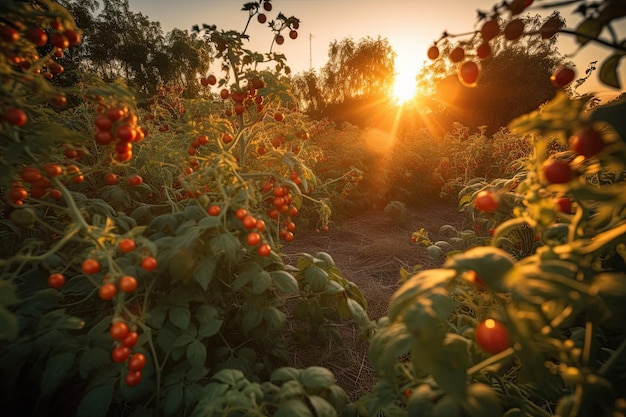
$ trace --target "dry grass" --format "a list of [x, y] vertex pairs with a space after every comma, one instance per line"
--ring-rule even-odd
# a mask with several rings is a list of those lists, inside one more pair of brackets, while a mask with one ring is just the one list
[[[424, 249], [411, 242], [411, 234], [423, 227], [435, 238], [440, 227], [446, 223], [460, 227], [463, 219], [453, 203], [437, 202], [430, 206], [417, 209], [409, 209], [406, 223], [400, 226], [394, 224], [382, 212], [364, 213], [335, 227], [328, 233], [297, 234], [295, 241], [284, 247], [286, 262], [294, 262], [299, 252], [314, 253], [321, 251], [330, 254], [345, 278], [355, 283], [361, 290], [368, 303], [368, 315], [373, 321], [387, 314], [389, 301], [398, 286], [401, 268], [412, 269], [416, 264], [428, 269], [434, 265]], [[348, 322], [338, 328], [342, 338], [342, 344], [329, 340], [319, 345], [293, 346], [290, 351], [290, 365], [295, 367], [322, 366], [333, 371], [339, 384], [346, 392], [351, 400], [355, 400], [370, 390], [376, 381], [376, 375], [367, 358], [367, 344], [359, 335], [355, 324]]]

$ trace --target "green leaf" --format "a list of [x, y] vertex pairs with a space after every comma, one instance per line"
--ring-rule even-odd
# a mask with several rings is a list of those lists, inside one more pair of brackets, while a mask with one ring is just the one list
[[403, 314], [404, 309], [411, 306], [417, 298], [425, 294], [433, 291], [436, 287], [440, 287], [446, 284], [457, 275], [456, 271], [449, 269], [429, 269], [421, 271], [412, 277], [401, 286], [393, 295], [390, 304], [389, 317], [393, 320]]
[[107, 414], [111, 403], [113, 399], [114, 385], [106, 385], [104, 386], [98, 386], [88, 391], [82, 398], [78, 406], [76, 413], [76, 417], [105, 417]]
[[199, 340], [195, 340], [187, 346], [186, 352], [186, 356], [192, 366], [198, 368], [203, 367], [206, 361], [207, 353], [206, 348]]
[[10, 306], [18, 303], [19, 301], [15, 285], [11, 282], [7, 280], [2, 280], [0, 283], [0, 306]]
[[624, 56], [624, 54], [613, 54], [607, 58], [603, 61], [600, 67], [599, 76], [600, 81], [609, 86], [617, 89], [621, 89], [620, 80], [618, 74], [618, 68], [621, 60]]
[[168, 306], [163, 304], [159, 304], [154, 307], [148, 314], [147, 323], [152, 327], [158, 330], [164, 325], [168, 310]]
[[206, 291], [213, 277], [217, 262], [216, 257], [203, 257], [196, 262], [195, 267], [193, 273], [193, 277], [195, 281], [199, 283], [204, 291]]
[[169, 308], [169, 318], [172, 323], [181, 329], [186, 329], [189, 325], [191, 318], [191, 314], [188, 308], [174, 306]]
[[19, 332], [19, 325], [17, 317], [5, 308], [4, 306], [0, 305], [0, 341], [6, 340], [7, 341], [11, 341], [15, 340], [18, 336]]
[[591, 114], [590, 120], [595, 121], [603, 121], [611, 125], [616, 132], [622, 139], [624, 141], [626, 141], [626, 118], [622, 116], [626, 113], [626, 98], [623, 98], [618, 101], [601, 106], [595, 108]]
[[279, 384], [285, 381], [292, 380], [298, 380], [302, 371], [299, 369], [291, 367], [282, 367], [273, 372], [270, 377], [270, 381], [275, 384]]
[[475, 271], [482, 281], [484, 282], [492, 289], [499, 292], [506, 292], [503, 282], [505, 276], [511, 269], [514, 265], [514, 261], [510, 254], [501, 249], [492, 247], [477, 247], [468, 250], [453, 257], [446, 262], [444, 267], [454, 269], [459, 272], [471, 271]]
[[176, 416], [179, 410], [182, 405], [183, 399], [183, 384], [176, 384], [169, 387], [166, 393], [163, 406], [163, 414], [165, 417]]
[[327, 402], [324, 398], [314, 395], [309, 396], [309, 401], [314, 409], [316, 417], [337, 417], [337, 412], [332, 405]]
[[179, 336], [178, 336], [175, 341], [173, 345], [174, 348], [186, 346], [196, 340], [194, 337], [188, 334], [183, 334]]
[[223, 320], [217, 318], [218, 316], [218, 312], [216, 308], [210, 305], [204, 304], [199, 307], [196, 312], [195, 316], [199, 324], [200, 324], [197, 337], [201, 339], [212, 336], [218, 333], [223, 323]]
[[249, 308], [244, 312], [241, 320], [242, 324], [242, 328], [246, 334], [251, 330], [256, 327], [261, 323], [263, 319], [263, 312], [256, 309]]
[[40, 385], [44, 395], [52, 394], [57, 388], [61, 386], [67, 377], [71, 375], [71, 371], [75, 368], [75, 351], [65, 351], [52, 356], [46, 362]]
[[313, 416], [310, 411], [306, 404], [305, 404], [300, 400], [295, 399], [291, 399], [280, 403], [276, 411], [273, 415], [275, 417], [291, 417], [295, 416], [302, 417], [306, 417]]
[[230, 386], [234, 386], [241, 381], [246, 379], [244, 375], [241, 371], [234, 369], [224, 369], [220, 371], [213, 375], [212, 380], [215, 380], [221, 382]]
[[471, 385], [467, 389], [467, 402], [464, 408], [470, 417], [500, 417], [502, 414], [502, 410], [498, 396], [492, 388], [482, 383], [476, 383]]
[[274, 284], [281, 292], [289, 294], [297, 294], [299, 291], [298, 282], [293, 276], [293, 275], [285, 271], [280, 270], [270, 272], [270, 275]]
[[221, 234], [216, 236], [215, 236], [209, 240], [208, 245], [213, 253], [217, 254], [222, 253], [226, 254], [228, 257], [233, 258], [239, 250], [241, 246], [241, 243], [238, 238], [231, 234]]
[[79, 372], [82, 378], [87, 379], [92, 371], [105, 366], [110, 365], [111, 361], [110, 353], [102, 348], [91, 348], [84, 352], [80, 359], [79, 368]]
[[167, 327], [164, 327], [159, 330], [156, 341], [158, 346], [166, 353], [169, 353], [174, 348], [174, 344], [177, 339], [176, 335], [173, 330]]
[[[469, 340], [457, 334], [448, 333], [441, 347], [436, 353], [434, 360], [429, 363], [433, 366], [424, 370], [431, 373], [441, 388], [450, 395], [459, 400], [465, 399], [466, 389], [466, 375], [467, 369], [470, 363], [470, 344]], [[422, 349], [419, 354], [423, 353]]]
[[305, 270], [305, 281], [310, 285], [312, 292], [323, 292], [328, 285], [328, 273], [322, 269], [316, 266], [312, 265]]
[[597, 19], [591, 18], [587, 18], [580, 23], [576, 29], [576, 31], [579, 35], [577, 37], [577, 41], [581, 46], [586, 44], [592, 39], [598, 38], [604, 26], [604, 24]]
[[347, 303], [351, 313], [352, 317], [359, 325], [363, 326], [369, 324], [370, 320], [364, 308], [356, 301], [352, 299], [347, 299]]
[[261, 271], [257, 274], [256, 274], [252, 281], [252, 293], [257, 295], [261, 294], [271, 285], [272, 281], [270, 274], [266, 271]]
[[239, 268], [239, 273], [232, 286], [235, 291], [239, 290], [255, 279], [256, 275], [264, 271], [260, 265], [255, 262], [248, 262], [243, 264]]
[[311, 388], [328, 388], [336, 382], [335, 378], [332, 372], [326, 368], [317, 366], [313, 366], [307, 368], [302, 371], [300, 375], [299, 380], [304, 387]]
[[198, 228], [202, 230], [209, 229], [217, 227], [221, 225], [221, 222], [219, 218], [214, 216], [205, 216], [200, 220], [198, 224]]
[[285, 314], [274, 306], [268, 306], [264, 311], [264, 318], [269, 330], [278, 330], [284, 327], [286, 320]]

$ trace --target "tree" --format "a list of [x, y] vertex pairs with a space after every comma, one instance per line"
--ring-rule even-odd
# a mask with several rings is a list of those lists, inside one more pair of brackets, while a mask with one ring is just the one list
[[[339, 42], [335, 41], [330, 44], [328, 53], [329, 59], [326, 65], [321, 69], [320, 74], [308, 73], [294, 79], [293, 85], [295, 93], [301, 101], [301, 106], [313, 115], [329, 118], [336, 121], [347, 121], [359, 125], [377, 125], [385, 121], [395, 74], [394, 60], [396, 55], [386, 39], [366, 37], [356, 42], [350, 37]], [[384, 116], [384, 118], [372, 118], [373, 114]], [[382, 108], [386, 111], [375, 111]]]

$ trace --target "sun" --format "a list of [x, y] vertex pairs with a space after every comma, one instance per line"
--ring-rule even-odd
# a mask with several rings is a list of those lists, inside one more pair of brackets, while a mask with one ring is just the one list
[[416, 93], [416, 79], [415, 81], [416, 74], [411, 71], [401, 71], [396, 74], [393, 89], [393, 98], [398, 104], [402, 104], [410, 100], [415, 97]]

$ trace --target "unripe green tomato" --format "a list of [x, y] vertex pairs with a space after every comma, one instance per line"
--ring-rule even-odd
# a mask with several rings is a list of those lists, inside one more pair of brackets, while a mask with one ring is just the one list
[[36, 214], [32, 209], [28, 208], [19, 208], [14, 210], [10, 214], [10, 220], [14, 223], [19, 226], [30, 227], [34, 225], [36, 218]]

